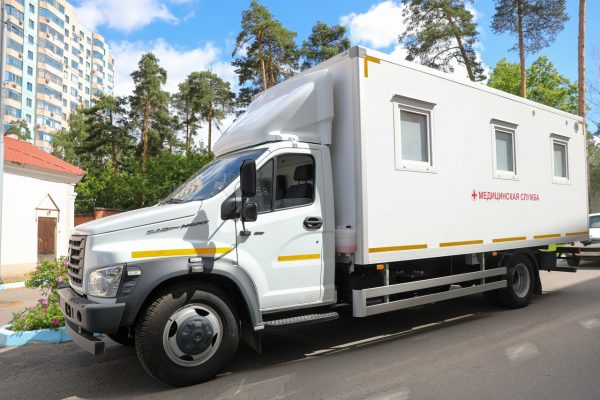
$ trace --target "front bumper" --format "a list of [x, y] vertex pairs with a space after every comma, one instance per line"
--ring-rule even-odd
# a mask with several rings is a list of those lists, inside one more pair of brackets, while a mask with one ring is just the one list
[[59, 289], [59, 306], [65, 318], [66, 326], [66, 330], [74, 342], [87, 351], [93, 354], [101, 354], [104, 350], [104, 341], [93, 336], [94, 333], [116, 333], [119, 329], [121, 320], [125, 307], [124, 303], [103, 304], [94, 302], [83, 297], [74, 291], [70, 287]]

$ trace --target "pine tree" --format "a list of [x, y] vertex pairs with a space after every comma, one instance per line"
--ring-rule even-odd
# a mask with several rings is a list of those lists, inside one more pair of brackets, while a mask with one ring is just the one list
[[517, 42], [511, 50], [518, 50], [520, 63], [520, 96], [527, 97], [527, 82], [525, 57], [527, 53], [535, 53], [552, 43], [559, 32], [564, 28], [564, 24], [568, 19], [565, 9], [565, 0], [495, 0], [495, 14], [492, 21], [492, 30], [497, 33], [509, 33], [517, 36]]
[[294, 39], [297, 34], [283, 27], [280, 22], [275, 19], [266, 7], [260, 4], [256, 0], [252, 0], [250, 8], [242, 12], [241, 31], [238, 35], [232, 57], [237, 56], [232, 63], [236, 70], [241, 88], [239, 97], [241, 105], [247, 104], [253, 94], [266, 89], [293, 75], [298, 67], [298, 53]]
[[193, 93], [190, 82], [190, 76], [186, 80], [178, 85], [178, 91], [172, 98], [172, 102], [173, 106], [177, 112], [179, 129], [184, 129], [185, 135], [185, 144], [186, 154], [190, 155], [194, 136], [195, 136], [200, 126], [200, 118], [194, 104]]
[[346, 50], [350, 47], [350, 42], [346, 35], [346, 27], [339, 25], [329, 26], [319, 20], [312, 28], [312, 31], [307, 40], [304, 41], [300, 50], [300, 54], [302, 59], [302, 70], [308, 69]]
[[448, 72], [453, 72], [456, 67], [452, 64], [457, 63], [464, 66], [471, 81], [480, 81], [485, 79], [485, 72], [474, 48], [477, 41], [478, 31], [471, 12], [465, 8], [465, 0], [403, 0], [407, 7], [405, 13], [407, 25], [405, 32], [399, 37], [399, 41], [406, 46], [408, 53], [406, 59], [410, 61], [417, 60], [423, 65]]
[[165, 69], [160, 66], [158, 58], [153, 53], [145, 53], [141, 58], [138, 64], [138, 69], [131, 74], [135, 84], [135, 88], [133, 94], [130, 98], [131, 118], [132, 122], [136, 124], [141, 134], [142, 156], [142, 170], [145, 174], [147, 167], [147, 163], [150, 145], [155, 151], [162, 146], [163, 141], [160, 135], [165, 127], [165, 116], [169, 115], [168, 107], [169, 97], [168, 93], [162, 90], [162, 86], [166, 83], [167, 77], [167, 73]]

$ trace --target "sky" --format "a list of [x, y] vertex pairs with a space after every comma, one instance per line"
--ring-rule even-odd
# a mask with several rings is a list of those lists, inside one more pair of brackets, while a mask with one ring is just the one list
[[[134, 70], [141, 55], [149, 51], [155, 52], [168, 74], [167, 90], [175, 92], [178, 84], [191, 72], [209, 69], [232, 83], [233, 88], [237, 89], [237, 77], [230, 63], [236, 37], [239, 32], [242, 11], [248, 8], [250, 0], [71, 0], [78, 10], [79, 18], [87, 27], [100, 33], [107, 39], [115, 56], [115, 95], [131, 94], [133, 83], [129, 75]], [[403, 54], [403, 49], [398, 45], [397, 38], [403, 29], [401, 0], [374, 1], [360, 0], [305, 0], [301, 1], [261, 0], [262, 4], [288, 29], [297, 32], [297, 44], [301, 44], [308, 36], [314, 23], [319, 20], [329, 24], [346, 25], [352, 45], [358, 44], [388, 53]], [[494, 10], [494, 2], [490, 0], [476, 0], [470, 7], [475, 16], [480, 34], [477, 50], [485, 66], [491, 69], [502, 57], [517, 63], [519, 54], [509, 51], [516, 39], [508, 35], [495, 35], [490, 28]], [[578, 0], [567, 0], [567, 11], [570, 19], [552, 45], [539, 53], [526, 56], [528, 65], [540, 55], [547, 55], [561, 73], [576, 82], [577, 75]], [[586, 46], [588, 79], [596, 79], [600, 87], [600, 25], [596, 23], [600, 15], [600, 1], [587, 1], [587, 41]], [[600, 112], [593, 110], [590, 115], [600, 121]]]

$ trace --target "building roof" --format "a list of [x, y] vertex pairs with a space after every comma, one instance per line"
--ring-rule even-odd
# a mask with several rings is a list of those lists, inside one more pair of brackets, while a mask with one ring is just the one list
[[43, 169], [60, 172], [73, 175], [81, 176], [85, 175], [85, 171], [44, 151], [39, 149], [28, 142], [4, 136], [4, 161], [24, 165], [28, 165]]

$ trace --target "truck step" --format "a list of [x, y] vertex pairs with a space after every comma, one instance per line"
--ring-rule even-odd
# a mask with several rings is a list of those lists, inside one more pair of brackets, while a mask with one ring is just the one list
[[325, 312], [323, 313], [316, 313], [273, 320], [268, 321], [264, 321], [265, 328], [270, 329], [274, 328], [287, 327], [293, 325], [304, 325], [323, 322], [339, 319], [339, 314], [336, 312]]

